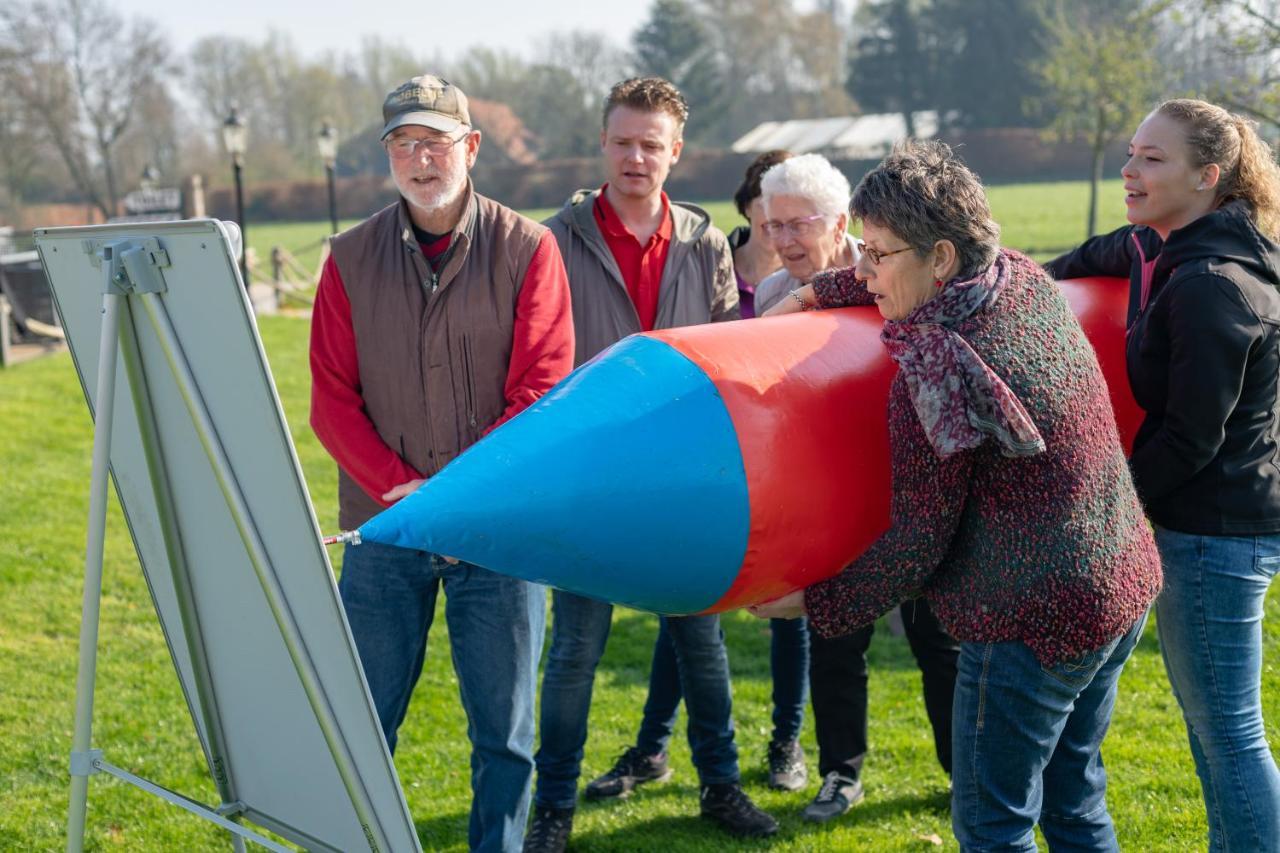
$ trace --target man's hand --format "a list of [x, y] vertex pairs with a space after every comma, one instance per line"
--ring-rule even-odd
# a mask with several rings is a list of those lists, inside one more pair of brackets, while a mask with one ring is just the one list
[[747, 611], [758, 618], [767, 619], [791, 619], [806, 616], [804, 601], [804, 590], [798, 590], [768, 602], [748, 607]]
[[[425, 479], [415, 479], [396, 486], [382, 495], [382, 500], [388, 503], [393, 503], [417, 490], [425, 481]], [[445, 562], [451, 565], [456, 565], [459, 561], [458, 559], [443, 555], [439, 555]]]
[[381, 496], [381, 498], [384, 502], [393, 503], [417, 490], [425, 481], [425, 479], [414, 479], [396, 486]]

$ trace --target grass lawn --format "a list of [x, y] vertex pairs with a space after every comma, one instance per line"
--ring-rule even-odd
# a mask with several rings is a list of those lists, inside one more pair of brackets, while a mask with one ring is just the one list
[[[0, 507], [0, 776], [0, 850], [50, 850], [62, 847], [68, 795], [67, 759], [71, 736], [92, 427], [69, 356], [61, 353], [0, 371]], [[953, 849], [943, 774], [936, 764], [915, 667], [905, 641], [881, 631], [871, 648], [871, 751], [865, 770], [868, 799], [842, 820], [816, 828], [798, 818], [815, 789], [787, 795], [765, 789], [763, 763], [770, 725], [767, 625], [742, 613], [724, 618], [734, 676], [735, 714], [745, 784], [753, 797], [782, 821], [782, 833], [771, 841], [742, 844], [751, 850], [914, 850]], [[118, 508], [113, 503], [108, 524], [94, 743], [109, 761], [207, 803], [216, 797]], [[1177, 707], [1164, 674], [1151, 626], [1121, 681], [1119, 705], [1105, 750], [1111, 782], [1109, 801], [1123, 848], [1142, 851], [1203, 849], [1206, 822]], [[422, 679], [401, 736], [397, 767], [425, 849], [464, 850], [469, 799], [467, 741], [448, 649], [444, 618], [436, 622]], [[576, 823], [574, 849], [608, 851], [712, 851], [727, 847], [725, 837], [697, 818], [697, 786], [686, 742], [673, 743], [674, 780], [618, 803], [582, 804]], [[596, 776], [635, 738], [656, 624], [652, 616], [620, 610], [598, 678], [583, 776]], [[100, 774], [90, 782], [90, 850], [227, 850], [226, 835], [156, 798]], [[307, 321], [291, 317], [263, 317], [259, 325], [323, 530], [336, 527], [335, 470], [305, 423], [308, 408]], [[1069, 246], [1083, 207], [1083, 187], [1059, 185], [1053, 190], [1011, 186], [991, 190], [1010, 245]], [[1280, 744], [1280, 594], [1268, 598], [1263, 698], [1271, 743]], [[810, 719], [802, 736], [814, 773], [816, 760]], [[713, 208], [720, 224], [733, 223], [728, 204]], [[278, 231], [304, 240], [302, 224]]]
[[[1088, 194], [1087, 181], [992, 186], [988, 192], [995, 219], [1003, 226], [1003, 244], [1009, 247], [1031, 252], [1037, 259], [1046, 260], [1079, 242], [1084, 237]], [[329, 232], [329, 222], [321, 221], [256, 224], [249, 222], [249, 241], [266, 269], [272, 246], [279, 245], [292, 252], [307, 269], [314, 270], [318, 263], [321, 241]], [[1100, 193], [1099, 232], [1104, 233], [1125, 224], [1121, 180], [1103, 181]], [[710, 213], [716, 225], [726, 232], [744, 222], [730, 201], [698, 201]], [[551, 215], [555, 209], [535, 209], [522, 212], [539, 221]], [[341, 222], [343, 229], [356, 224], [357, 219]]]

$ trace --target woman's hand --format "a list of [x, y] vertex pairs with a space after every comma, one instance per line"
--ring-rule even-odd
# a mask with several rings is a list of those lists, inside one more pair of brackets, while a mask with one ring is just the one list
[[768, 602], [747, 607], [748, 612], [759, 618], [766, 619], [778, 618], [783, 619], [792, 619], [806, 616], [803, 590], [797, 590], [793, 592]]
[[795, 290], [791, 291], [761, 316], [765, 317], [793, 313], [817, 308], [816, 297], [812, 286], [806, 284]]

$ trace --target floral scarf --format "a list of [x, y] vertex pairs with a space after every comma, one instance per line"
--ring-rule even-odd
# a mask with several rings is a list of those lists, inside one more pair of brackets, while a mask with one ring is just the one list
[[881, 338], [903, 375], [914, 408], [930, 444], [941, 458], [978, 446], [989, 436], [997, 439], [1003, 456], [1031, 456], [1045, 451], [1045, 442], [1018, 397], [989, 367], [953, 327], [981, 311], [991, 309], [1010, 282], [1013, 263], [1003, 250], [987, 270], [966, 281], [951, 280], [939, 294], [899, 321], [885, 321]]

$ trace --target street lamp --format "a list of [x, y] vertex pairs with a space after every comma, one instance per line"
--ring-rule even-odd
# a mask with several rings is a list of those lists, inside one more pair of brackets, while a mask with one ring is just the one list
[[240, 266], [244, 287], [249, 288], [249, 275], [247, 265], [247, 250], [248, 244], [244, 211], [242, 172], [242, 160], [247, 147], [248, 131], [246, 122], [238, 113], [236, 107], [232, 106], [229, 114], [222, 124], [222, 137], [225, 148], [232, 158], [236, 200], [237, 221], [241, 232], [241, 249]]
[[329, 121], [325, 120], [316, 137], [317, 148], [326, 170], [331, 233], [336, 234], [339, 229], [337, 210], [335, 181], [336, 161], [338, 149], [338, 131]]
[[139, 181], [140, 190], [149, 191], [156, 187], [161, 177], [159, 170], [152, 163], [147, 163], [142, 172]]

